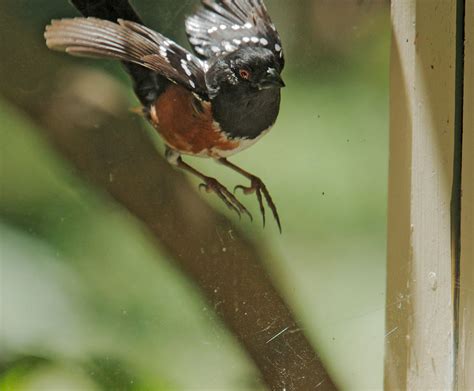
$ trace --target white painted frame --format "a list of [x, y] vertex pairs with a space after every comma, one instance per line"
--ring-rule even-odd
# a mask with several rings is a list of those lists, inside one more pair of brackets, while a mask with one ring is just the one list
[[459, 309], [459, 340], [457, 378], [458, 390], [474, 390], [474, 0], [467, 0], [465, 12], [465, 46], [464, 79], [463, 144], [463, 159], [462, 168], [461, 241], [460, 276], [459, 287], [460, 300]]
[[[456, 66], [460, 56], [456, 49], [457, 29], [457, 0], [392, 0], [392, 17], [390, 149], [388, 225], [388, 250], [385, 377], [384, 385], [386, 390], [474, 390], [474, 355], [473, 351], [474, 309], [474, 232], [473, 228], [474, 178], [474, 77], [473, 48], [474, 0], [465, 0], [465, 26], [466, 42], [464, 58], [464, 118], [461, 131], [463, 143], [462, 166], [461, 238], [461, 255], [456, 253], [452, 233], [451, 204], [456, 163], [455, 144], [456, 134], [456, 108], [463, 102], [456, 98]], [[459, 269], [460, 281], [454, 277]]]

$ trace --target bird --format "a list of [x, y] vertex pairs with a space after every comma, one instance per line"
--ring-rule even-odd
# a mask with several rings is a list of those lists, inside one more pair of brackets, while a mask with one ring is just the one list
[[[285, 85], [281, 75], [285, 64], [282, 42], [263, 0], [202, 0], [195, 11], [185, 19], [185, 30], [191, 50], [186, 49], [167, 37], [145, 26], [127, 0], [105, 1], [106, 6], [97, 1], [87, 0], [71, 0], [85, 17], [66, 18], [52, 21], [46, 26], [44, 34], [47, 47], [76, 56], [121, 60], [133, 79], [135, 92], [142, 105], [142, 113], [164, 141], [166, 158], [170, 164], [201, 179], [199, 188], [216, 194], [226, 206], [240, 215], [245, 214], [253, 221], [252, 215], [234, 194], [241, 189], [245, 195], [256, 194], [262, 219], [265, 227], [265, 202], [270, 209], [281, 234], [282, 226], [276, 206], [264, 182], [257, 176], [231, 162], [228, 158], [250, 147], [268, 133], [275, 123], [280, 110], [281, 90]], [[204, 174], [187, 163], [182, 157], [187, 155], [212, 159], [250, 180], [249, 186], [237, 185], [232, 193], [215, 178]]]

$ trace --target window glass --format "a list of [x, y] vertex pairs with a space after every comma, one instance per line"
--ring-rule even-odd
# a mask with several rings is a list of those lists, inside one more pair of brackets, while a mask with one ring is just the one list
[[[67, 1], [32, 2], [3, 0], [0, 5], [2, 23], [9, 31], [0, 68], [0, 152], [1, 329], [0, 388], [22, 389], [135, 390], [189, 390], [193, 389], [262, 390], [283, 372], [261, 369], [284, 364], [286, 355], [302, 356], [300, 364], [289, 364], [289, 371], [299, 371], [314, 357], [297, 343], [307, 339], [340, 389], [381, 389], [383, 374], [387, 165], [388, 161], [388, 108], [389, 2], [380, 0], [337, 0], [264, 1], [280, 34], [286, 62], [279, 117], [271, 131], [251, 147], [228, 159], [264, 180], [281, 217], [282, 234], [267, 206], [265, 229], [255, 194], [234, 193], [253, 215], [253, 222], [244, 214], [241, 219], [214, 194], [198, 190], [200, 179], [179, 173], [164, 160], [164, 145], [158, 133], [135, 110], [139, 106], [129, 79], [117, 61], [75, 58], [47, 50], [42, 33], [49, 20], [79, 15]], [[183, 18], [195, 11], [199, 1], [143, 0], [132, 2], [148, 26], [187, 47]], [[210, 159], [183, 157], [188, 164], [229, 186], [249, 185], [249, 180]], [[193, 105], [196, 115], [204, 108]], [[258, 354], [265, 351], [267, 363]]]

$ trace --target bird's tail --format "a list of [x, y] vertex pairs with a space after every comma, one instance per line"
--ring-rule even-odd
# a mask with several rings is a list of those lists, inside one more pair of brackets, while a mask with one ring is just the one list
[[[92, 17], [117, 22], [117, 19], [123, 19], [143, 24], [139, 16], [130, 4], [128, 0], [71, 0], [71, 2], [84, 17]], [[128, 62], [122, 62], [133, 80], [135, 93], [143, 105], [147, 107], [155, 101], [160, 94], [169, 83], [167, 79], [153, 71], [139, 65]]]

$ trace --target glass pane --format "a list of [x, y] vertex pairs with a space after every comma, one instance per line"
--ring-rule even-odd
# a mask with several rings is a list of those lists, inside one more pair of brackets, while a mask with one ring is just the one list
[[[0, 388], [24, 389], [133, 390], [188, 390], [192, 389], [263, 390], [276, 384], [289, 390], [302, 383], [306, 368], [316, 368], [315, 351], [334, 382], [341, 389], [382, 389], [383, 369], [385, 278], [386, 189], [388, 154], [388, 99], [389, 3], [381, 0], [300, 1], [266, 0], [267, 8], [280, 34], [286, 62], [279, 117], [271, 132], [251, 147], [228, 159], [263, 179], [278, 210], [282, 226], [281, 235], [267, 203], [265, 229], [256, 194], [234, 193], [253, 216], [253, 222], [244, 213], [241, 219], [214, 194], [198, 190], [201, 179], [180, 172], [165, 161], [163, 140], [136, 108], [140, 106], [128, 77], [118, 61], [75, 58], [47, 50], [42, 34], [51, 20], [79, 15], [68, 1], [35, 2], [3, 0], [0, 5], [1, 24], [9, 31], [8, 39], [0, 44], [6, 55], [0, 63], [1, 182], [0, 215], [2, 314]], [[188, 48], [183, 19], [194, 12], [200, 1], [140, 0], [132, 3], [147, 25]], [[183, 156], [184, 161], [232, 189], [236, 185], [249, 186], [249, 179], [212, 160]], [[196, 102], [188, 108], [198, 115], [207, 106]], [[259, 115], [249, 115], [242, 124], [261, 121]]]

